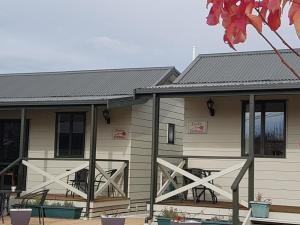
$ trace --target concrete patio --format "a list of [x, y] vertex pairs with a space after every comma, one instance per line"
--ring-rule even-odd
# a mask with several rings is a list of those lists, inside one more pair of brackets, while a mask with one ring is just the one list
[[[101, 225], [100, 219], [86, 220], [73, 220], [55, 219], [51, 219], [45, 218], [45, 225]], [[144, 223], [144, 219], [142, 218], [126, 218], [126, 225], [143, 225]], [[39, 225], [38, 219], [36, 218], [32, 218], [30, 222], [30, 225]], [[11, 225], [10, 218], [6, 216], [4, 225]], [[1, 224], [2, 224], [1, 220], [0, 223]]]

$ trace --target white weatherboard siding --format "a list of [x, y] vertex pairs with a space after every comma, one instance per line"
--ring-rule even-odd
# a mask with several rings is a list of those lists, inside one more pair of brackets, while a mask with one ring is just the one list
[[[148, 102], [142, 105], [137, 105], [133, 106], [132, 115], [132, 124], [131, 128], [132, 132], [131, 150], [130, 177], [130, 184], [129, 191], [131, 202], [131, 211], [140, 210], [146, 210], [146, 201], [149, 201], [150, 195], [151, 169], [151, 158], [152, 136], [152, 100], [149, 100]], [[160, 110], [159, 154], [182, 154], [182, 141], [184, 126], [184, 99], [161, 99]], [[167, 144], [167, 123], [174, 123], [176, 127], [175, 132], [176, 139], [174, 145]]]
[[[249, 99], [246, 97], [217, 97], [213, 98], [215, 102], [216, 114], [214, 117], [209, 116], [206, 104], [207, 98], [201, 97], [185, 98], [185, 123], [184, 148], [184, 155], [221, 156], [241, 156], [241, 118], [242, 112], [241, 101]], [[287, 158], [255, 158], [255, 193], [262, 192], [265, 198], [271, 198], [274, 205], [279, 205], [300, 206], [300, 117], [300, 97], [296, 96], [271, 96], [267, 97], [260, 97], [257, 99], [287, 99]], [[238, 163], [241, 160], [218, 160], [194, 159], [189, 161], [189, 167], [217, 169], [222, 169]], [[188, 134], [188, 121], [208, 121], [208, 134]], [[215, 180], [215, 184], [224, 189], [231, 192], [230, 187], [237, 173], [233, 173]], [[240, 185], [240, 194], [243, 199], [247, 200], [247, 174]], [[222, 199], [221, 195], [218, 199]]]

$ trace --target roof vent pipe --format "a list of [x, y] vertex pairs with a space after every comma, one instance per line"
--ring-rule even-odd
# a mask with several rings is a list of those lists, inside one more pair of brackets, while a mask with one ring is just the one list
[[193, 61], [196, 57], [196, 46], [193, 46], [192, 51], [192, 59]]

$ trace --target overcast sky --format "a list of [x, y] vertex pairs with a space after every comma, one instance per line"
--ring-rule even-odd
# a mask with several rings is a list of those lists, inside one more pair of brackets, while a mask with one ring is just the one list
[[[164, 66], [175, 65], [181, 72], [192, 60], [192, 46], [196, 45], [198, 54], [204, 53], [227, 52], [233, 51], [223, 43], [223, 31], [221, 27], [208, 27], [205, 21], [208, 11], [205, 6], [207, 0], [27, 0], [23, 1], [17, 0], [0, 1], [0, 73], [72, 70], [112, 68], [155, 66]], [[269, 48], [251, 27], [249, 29], [249, 36], [246, 44], [237, 46], [238, 51], [260, 50]], [[297, 37], [293, 27], [289, 26], [286, 19], [280, 32], [293, 47], [300, 47], [300, 42]], [[279, 48], [283, 47], [277, 39], [271, 35], [273, 41]]]

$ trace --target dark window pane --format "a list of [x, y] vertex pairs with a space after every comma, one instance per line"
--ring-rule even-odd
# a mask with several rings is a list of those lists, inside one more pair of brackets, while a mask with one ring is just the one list
[[[285, 103], [283, 102], [277, 102], [268, 101], [264, 102], [256, 102], [255, 113], [255, 139], [254, 148], [255, 155], [262, 156], [284, 156], [285, 152]], [[244, 150], [245, 154], [249, 154], [249, 105], [247, 104], [245, 108], [244, 117], [244, 122], [243, 120], [245, 130], [243, 135], [244, 141]]]
[[[261, 104], [256, 104], [255, 109], [255, 133], [254, 146], [254, 150], [255, 154], [260, 154], [261, 150], [261, 127], [262, 115], [261, 111], [262, 107]], [[249, 152], [249, 117], [250, 115], [249, 110], [249, 106], [247, 103], [246, 108], [246, 110], [244, 118], [245, 118], [244, 124], [245, 130], [245, 135], [244, 133], [245, 140], [245, 144], [244, 148], [245, 150], [245, 154], [248, 154]]]
[[168, 124], [168, 144], [174, 144], [175, 142], [175, 124]]
[[278, 156], [282, 156], [284, 155], [285, 143], [285, 119], [284, 110], [285, 106], [284, 103], [266, 103], [265, 108], [266, 106], [265, 119], [265, 139], [264, 154], [267, 155]]
[[85, 114], [77, 113], [59, 113], [57, 119], [58, 117], [57, 136], [57, 153], [59, 157], [78, 157], [83, 155], [84, 148], [85, 126]]

